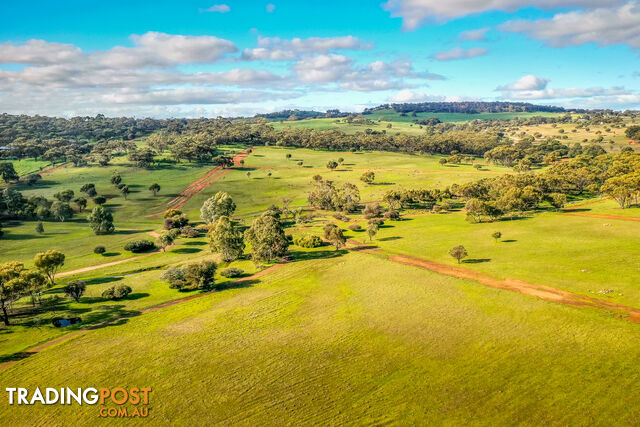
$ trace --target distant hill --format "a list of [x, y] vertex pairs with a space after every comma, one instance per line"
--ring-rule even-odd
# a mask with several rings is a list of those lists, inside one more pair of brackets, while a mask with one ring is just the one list
[[271, 120], [287, 120], [291, 121], [302, 120], [312, 118], [331, 118], [346, 117], [350, 113], [343, 113], [336, 109], [332, 110], [327, 110], [325, 113], [321, 112], [295, 109], [293, 110], [286, 110], [270, 113], [256, 114], [255, 117], [262, 117]]
[[497, 102], [439, 102], [384, 104], [376, 107], [364, 109], [363, 114], [372, 114], [384, 110], [393, 110], [399, 113], [462, 113], [469, 114], [492, 113], [538, 112], [553, 112], [560, 113], [568, 111], [562, 107], [538, 105], [527, 103]]

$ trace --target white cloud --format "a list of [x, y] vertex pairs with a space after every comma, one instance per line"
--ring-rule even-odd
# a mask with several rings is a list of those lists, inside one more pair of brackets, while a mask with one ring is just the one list
[[501, 98], [512, 100], [527, 101], [549, 99], [565, 99], [588, 98], [621, 97], [635, 96], [632, 92], [622, 87], [602, 88], [604, 87], [576, 88], [552, 88], [548, 87], [550, 80], [532, 75], [527, 75], [512, 83], [498, 87], [496, 90], [501, 92]]
[[22, 44], [15, 44], [10, 42], [0, 43], [0, 63], [8, 63], [31, 64], [35, 65], [54, 64], [62, 62], [68, 62], [77, 60], [82, 54], [81, 50], [75, 46], [68, 44], [52, 43], [41, 40], [32, 39]]
[[305, 39], [295, 38], [290, 40], [273, 37], [262, 37], [258, 36], [258, 47], [251, 49], [245, 49], [242, 54], [242, 58], [246, 60], [293, 60], [303, 55], [325, 53], [335, 50], [357, 50], [370, 49], [374, 46], [370, 43], [361, 42], [357, 37], [351, 36], [322, 38], [318, 37], [313, 37]]
[[486, 41], [486, 32], [491, 28], [481, 28], [483, 29], [471, 30], [462, 32], [459, 37], [460, 41]]
[[108, 51], [96, 53], [90, 56], [102, 66], [116, 66], [130, 68], [155, 67], [165, 67], [179, 64], [198, 63], [207, 63], [216, 62], [223, 54], [237, 52], [237, 47], [230, 41], [212, 36], [196, 36], [174, 35], [156, 32], [148, 32], [142, 35], [131, 35], [135, 47], [125, 47], [117, 46]]
[[500, 26], [499, 29], [510, 32], [523, 33], [535, 39], [545, 41], [549, 46], [558, 47], [574, 46], [591, 43], [601, 46], [620, 44], [626, 44], [635, 48], [640, 48], [640, 3], [630, 2], [617, 8], [602, 8], [586, 11], [574, 11], [566, 13], [560, 13], [549, 19], [543, 19], [531, 21], [527, 20], [518, 20], [510, 21]]
[[438, 102], [445, 101], [446, 97], [441, 95], [436, 95], [428, 94], [420, 92], [416, 92], [409, 90], [401, 90], [396, 94], [388, 98], [388, 102], [399, 103], [408, 103], [431, 102]]
[[542, 90], [545, 89], [550, 80], [532, 75], [525, 75], [515, 82], [510, 84], [498, 87], [499, 88], [496, 90], [507, 91], [538, 90]]
[[171, 89], [150, 91], [140, 91], [122, 90], [117, 92], [105, 93], [99, 98], [104, 102], [108, 104], [162, 105], [194, 105], [225, 104], [243, 102], [258, 102], [267, 100], [282, 99], [290, 99], [301, 95], [294, 93], [275, 93], [259, 91], [225, 91], [210, 89], [175, 88]]
[[[382, 7], [391, 12], [391, 17], [401, 17], [403, 21], [403, 29], [408, 30], [413, 30], [425, 23], [431, 21], [446, 21], [465, 16], [495, 10], [511, 12], [533, 6], [540, 9], [585, 8], [590, 9], [602, 7], [602, 0], [537, 0], [533, 2], [529, 0], [450, 0], [446, 1], [438, 0], [388, 0]], [[608, 0], [608, 6], [614, 6], [624, 4], [627, 0]]]
[[334, 54], [326, 54], [302, 59], [295, 64], [293, 69], [301, 81], [307, 83], [320, 83], [333, 82], [341, 79], [350, 69], [353, 62], [351, 58], [342, 55]]
[[276, 8], [276, 6], [274, 4], [270, 3], [268, 4], [267, 4], [265, 8], [267, 13], [272, 13]]
[[226, 13], [230, 12], [230, 8], [228, 5], [224, 4], [218, 4], [210, 7], [204, 10], [206, 12], [222, 13]]
[[488, 52], [488, 50], [484, 48], [476, 48], [464, 49], [460, 47], [456, 47], [446, 51], [439, 52], [431, 56], [435, 59], [441, 61], [446, 61], [462, 59], [471, 58], [486, 55]]

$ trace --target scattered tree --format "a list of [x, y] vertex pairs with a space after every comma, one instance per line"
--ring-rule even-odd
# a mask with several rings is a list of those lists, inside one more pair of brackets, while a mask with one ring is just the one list
[[324, 238], [328, 241], [338, 250], [346, 244], [346, 238], [344, 235], [342, 230], [336, 225], [332, 223], [329, 223], [324, 226], [323, 230], [324, 234]]
[[265, 212], [253, 221], [252, 226], [246, 230], [244, 237], [246, 242], [250, 244], [252, 248], [252, 257], [255, 262], [270, 262], [286, 254], [289, 245], [289, 241], [286, 236], [280, 221], [279, 214], [271, 210]]
[[218, 218], [210, 228], [208, 233], [209, 243], [212, 251], [220, 254], [221, 259], [225, 262], [230, 262], [235, 260], [242, 256], [245, 246], [242, 234], [234, 226], [229, 217], [223, 215]]
[[156, 183], [154, 183], [149, 186], [149, 190], [152, 192], [154, 197], [157, 196], [158, 193], [161, 189], [160, 185]]
[[64, 288], [64, 292], [66, 296], [72, 298], [77, 302], [78, 302], [83, 295], [86, 289], [86, 284], [79, 280], [75, 280], [68, 283]]
[[35, 267], [48, 277], [51, 287], [55, 285], [54, 279], [58, 269], [64, 265], [65, 255], [61, 252], [57, 250], [49, 250], [35, 255], [34, 262]]
[[226, 216], [231, 217], [235, 211], [236, 206], [229, 194], [221, 191], [205, 201], [200, 211], [201, 213], [201, 218], [208, 223], [213, 224], [220, 216]]
[[109, 210], [101, 206], [98, 206], [93, 209], [91, 214], [89, 215], [88, 220], [92, 229], [96, 235], [112, 234], [115, 230], [113, 222], [113, 216]]
[[468, 255], [467, 250], [461, 244], [450, 249], [449, 254], [458, 261], [458, 264], [460, 264], [462, 259], [466, 258]]
[[497, 243], [500, 238], [502, 237], [502, 233], [498, 231], [492, 233], [492, 237], [493, 237], [496, 243]]

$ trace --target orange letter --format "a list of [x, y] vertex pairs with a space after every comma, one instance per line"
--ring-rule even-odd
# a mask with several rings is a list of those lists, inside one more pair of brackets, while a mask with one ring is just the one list
[[110, 390], [106, 388], [101, 388], [99, 389], [100, 399], [100, 404], [104, 405], [104, 399], [110, 395]]
[[[128, 399], [128, 395], [127, 391], [123, 388], [121, 387], [117, 387], [112, 390], [111, 399], [116, 405], [120, 405], [124, 404], [127, 400]], [[122, 392], [123, 396], [122, 400], [117, 400], [116, 397], [117, 392]]]

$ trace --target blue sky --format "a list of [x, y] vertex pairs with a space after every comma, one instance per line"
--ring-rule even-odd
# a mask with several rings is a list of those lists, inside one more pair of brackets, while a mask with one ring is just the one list
[[523, 0], [447, 0], [332, 1], [157, 1], [61, 2], [0, 2], [0, 104], [5, 112], [58, 115], [78, 115], [193, 116], [241, 115], [287, 108], [356, 110], [388, 102], [418, 102], [434, 100], [508, 100], [589, 108], [640, 109], [640, 6], [636, 0], [609, 0], [605, 6], [601, 0], [539, 0], [535, 2]]

